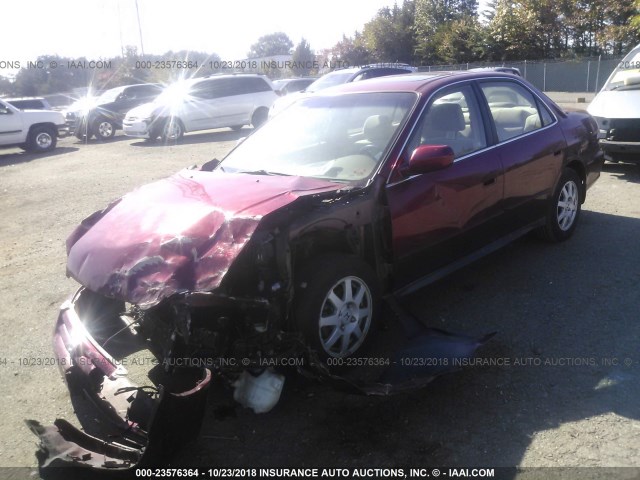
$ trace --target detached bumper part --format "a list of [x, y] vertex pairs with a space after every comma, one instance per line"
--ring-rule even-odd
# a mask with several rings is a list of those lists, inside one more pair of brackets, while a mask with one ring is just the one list
[[102, 470], [125, 470], [147, 465], [156, 465], [197, 437], [203, 418], [212, 373], [207, 369], [191, 369], [180, 372], [181, 385], [170, 389], [162, 385], [155, 387], [137, 387], [126, 379], [124, 370], [96, 341], [85, 327], [77, 310], [76, 302], [84, 290], [80, 290], [76, 296], [61, 307], [54, 335], [54, 351], [70, 391], [73, 405], [84, 431], [61, 419], [55, 421], [53, 426], [45, 427], [33, 420], [27, 420], [27, 425], [40, 439], [39, 463], [41, 468], [78, 466]]

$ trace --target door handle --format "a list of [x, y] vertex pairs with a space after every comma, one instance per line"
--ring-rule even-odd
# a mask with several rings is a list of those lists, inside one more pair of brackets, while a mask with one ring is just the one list
[[496, 177], [492, 177], [492, 178], [487, 179], [483, 181], [483, 186], [489, 186], [496, 183]]

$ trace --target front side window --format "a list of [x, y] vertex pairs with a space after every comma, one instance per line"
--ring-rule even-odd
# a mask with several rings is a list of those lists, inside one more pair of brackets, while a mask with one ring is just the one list
[[218, 98], [223, 95], [221, 93], [222, 86], [221, 82], [217, 80], [211, 80], [198, 83], [194, 85], [190, 93], [191, 96], [200, 99], [213, 99]]
[[414, 149], [421, 145], [447, 145], [451, 147], [456, 158], [460, 157], [481, 149], [487, 146], [485, 131], [476, 97], [471, 87], [469, 85], [452, 89], [448, 89], [436, 94], [423, 114], [408, 144], [408, 158]]
[[[543, 122], [539, 113], [537, 103], [532, 93], [520, 85], [512, 82], [482, 82], [481, 88], [487, 101], [496, 129], [498, 140], [502, 142], [541, 128], [547, 124]], [[550, 116], [547, 111], [547, 122]]]
[[9, 107], [5, 104], [1, 102], [0, 103], [0, 115], [2, 115], [11, 114], [12, 112]]

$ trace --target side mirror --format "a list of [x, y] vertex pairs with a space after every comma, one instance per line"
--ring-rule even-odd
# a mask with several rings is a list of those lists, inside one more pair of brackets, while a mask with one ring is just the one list
[[215, 158], [211, 160], [206, 162], [201, 166], [200, 170], [203, 171], [212, 171], [216, 169], [221, 162], [221, 161]]
[[454, 153], [450, 146], [446, 145], [420, 145], [412, 152], [408, 166], [405, 172], [411, 175], [426, 173], [443, 169], [451, 165], [454, 159]]

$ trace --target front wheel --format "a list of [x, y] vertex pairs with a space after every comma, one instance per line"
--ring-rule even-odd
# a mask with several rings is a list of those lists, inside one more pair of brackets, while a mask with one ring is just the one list
[[178, 141], [183, 137], [184, 133], [184, 129], [180, 120], [176, 118], [172, 117], [166, 120], [162, 129], [161, 138], [164, 143], [174, 143]]
[[94, 124], [92, 129], [94, 134], [98, 140], [103, 141], [109, 140], [115, 136], [116, 132], [116, 126], [110, 121], [106, 119], [98, 119]]
[[45, 152], [52, 150], [56, 147], [57, 141], [57, 135], [53, 128], [45, 126], [41, 126], [39, 127], [34, 127], [29, 134], [26, 145], [27, 150], [38, 153]]
[[365, 349], [379, 320], [380, 299], [377, 280], [371, 268], [357, 257], [346, 255], [325, 255], [305, 265], [297, 276], [297, 286], [295, 304], [295, 316], [297, 327], [304, 335], [308, 343], [319, 355], [322, 359], [333, 358], [346, 358], [360, 355]]
[[259, 109], [255, 111], [252, 117], [251, 123], [254, 128], [258, 128], [266, 122], [268, 118], [268, 110], [265, 108], [259, 108]]
[[581, 210], [581, 199], [580, 191], [582, 187], [582, 183], [579, 176], [573, 169], [567, 168], [563, 173], [557, 186], [549, 205], [547, 213], [546, 225], [540, 229], [540, 233], [543, 238], [553, 242], [560, 242], [568, 239], [576, 229]]

